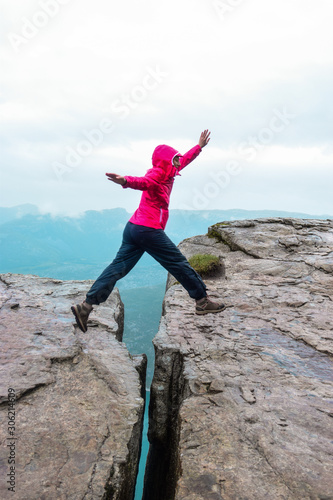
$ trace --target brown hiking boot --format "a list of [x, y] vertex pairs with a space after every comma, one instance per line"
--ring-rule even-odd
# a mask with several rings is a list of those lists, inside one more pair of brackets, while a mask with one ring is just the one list
[[71, 309], [75, 317], [77, 325], [78, 325], [82, 332], [86, 332], [87, 330], [87, 323], [90, 312], [94, 309], [91, 307], [90, 309], [85, 303], [81, 303], [71, 307]]
[[207, 297], [205, 297], [201, 299], [196, 301], [196, 314], [201, 315], [207, 314], [210, 313], [215, 313], [222, 312], [226, 308], [225, 304], [221, 303], [217, 303], [212, 301]]

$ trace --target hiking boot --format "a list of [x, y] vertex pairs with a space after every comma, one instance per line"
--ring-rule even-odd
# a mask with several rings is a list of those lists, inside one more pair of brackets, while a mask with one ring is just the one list
[[87, 330], [87, 323], [90, 312], [94, 309], [91, 307], [90, 309], [85, 303], [81, 303], [71, 307], [72, 313], [74, 314], [76, 321], [77, 324], [81, 330], [84, 334]]
[[207, 296], [197, 301], [196, 302], [196, 314], [201, 315], [202, 315], [210, 313], [215, 313], [222, 312], [226, 308], [225, 304], [221, 303], [217, 303], [210, 300]]

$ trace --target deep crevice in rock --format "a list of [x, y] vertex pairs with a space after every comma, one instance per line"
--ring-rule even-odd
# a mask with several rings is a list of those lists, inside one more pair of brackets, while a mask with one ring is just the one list
[[[156, 347], [155, 360], [155, 370], [151, 390], [151, 396], [149, 410], [149, 430], [148, 434], [150, 445], [147, 460], [144, 489], [142, 500], [170, 500], [174, 498], [177, 481], [180, 475], [179, 452], [179, 413], [180, 407], [185, 397], [186, 387], [183, 372], [183, 355], [178, 351], [174, 350], [160, 351]], [[160, 410], [163, 405], [164, 411]]]

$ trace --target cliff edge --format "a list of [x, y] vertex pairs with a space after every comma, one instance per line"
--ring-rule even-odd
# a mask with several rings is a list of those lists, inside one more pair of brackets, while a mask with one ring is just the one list
[[69, 306], [82, 298], [89, 287], [89, 282], [55, 280], [30, 276], [3, 274], [0, 278], [1, 354], [0, 391], [0, 425], [1, 445], [0, 456], [1, 472], [0, 495], [2, 499], [31, 500], [100, 499], [129, 500], [133, 499], [141, 442], [144, 401], [146, 356], [132, 358], [121, 343], [124, 313], [119, 293], [115, 290], [107, 305], [101, 306], [92, 313], [88, 331], [85, 335], [76, 326]]
[[184, 289], [171, 278], [165, 297], [159, 331], [154, 340], [156, 355], [154, 377], [151, 390], [149, 439], [150, 447], [146, 473], [144, 499], [149, 500], [264, 500], [271, 499], [328, 500], [333, 498], [333, 407], [333, 364], [332, 360], [333, 316], [333, 221], [282, 218], [222, 222], [209, 228], [208, 235], [194, 237], [184, 241], [179, 247], [186, 256], [205, 253], [219, 256], [222, 264], [220, 275], [206, 281], [211, 296], [221, 297], [228, 308], [221, 314], [200, 316], [194, 315], [194, 305]]

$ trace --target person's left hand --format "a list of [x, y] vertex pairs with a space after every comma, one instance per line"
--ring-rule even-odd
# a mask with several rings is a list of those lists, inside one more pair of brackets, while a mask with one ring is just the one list
[[104, 174], [108, 177], [108, 180], [110, 180], [118, 184], [123, 185], [126, 183], [126, 179], [124, 177], [114, 173], [108, 173]]
[[208, 131], [208, 128], [201, 133], [198, 144], [202, 148], [206, 146], [210, 140], [210, 131]]

